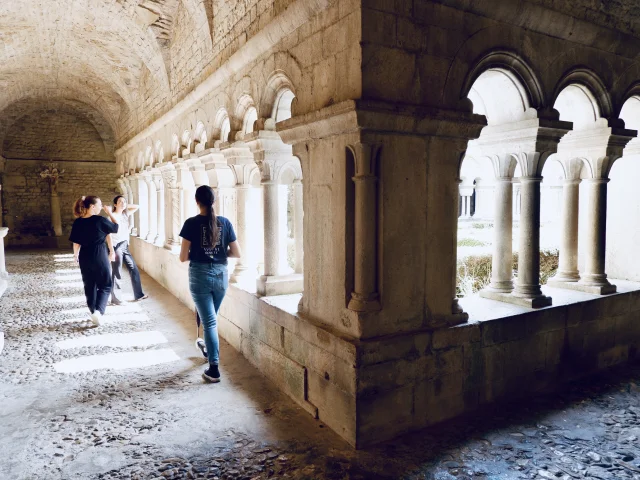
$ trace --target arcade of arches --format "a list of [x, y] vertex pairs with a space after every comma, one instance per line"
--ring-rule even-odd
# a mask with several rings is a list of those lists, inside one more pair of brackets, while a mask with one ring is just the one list
[[[636, 184], [640, 174], [640, 8], [629, 0], [593, 7], [593, 2], [507, 1], [202, 0], [18, 0], [0, 4], [0, 31], [5, 47], [0, 54], [0, 144], [1, 224], [6, 247], [68, 247], [71, 202], [82, 194], [123, 195], [139, 206], [130, 243], [140, 268], [192, 309], [186, 266], [178, 262], [180, 226], [195, 211], [194, 192], [202, 184], [216, 189], [218, 213], [232, 219], [245, 256], [230, 267], [232, 284], [219, 316], [220, 335], [298, 404], [354, 446], [366, 446], [449, 419], [495, 401], [538, 390], [636, 357], [640, 342], [640, 212]], [[474, 298], [456, 299], [456, 251], [459, 214], [493, 221], [491, 283]], [[540, 223], [549, 214], [559, 227], [559, 269], [547, 285], [540, 286]], [[11, 272], [0, 266], [0, 282], [11, 285]], [[514, 252], [518, 254], [518, 271], [512, 270]]]

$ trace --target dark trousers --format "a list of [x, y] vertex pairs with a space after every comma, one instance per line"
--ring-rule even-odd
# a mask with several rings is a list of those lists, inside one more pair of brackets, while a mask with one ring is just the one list
[[139, 270], [129, 250], [127, 241], [122, 241], [115, 246], [116, 261], [112, 263], [113, 287], [111, 298], [113, 303], [122, 303], [122, 289], [121, 285], [122, 277], [122, 267], [123, 263], [128, 269], [131, 279], [135, 299], [143, 298], [144, 294], [142, 288]]
[[88, 258], [84, 258], [80, 256], [79, 263], [88, 307], [91, 313], [98, 311], [102, 314], [104, 314], [112, 288], [111, 271], [111, 266], [108, 257], [106, 246], [104, 248]]

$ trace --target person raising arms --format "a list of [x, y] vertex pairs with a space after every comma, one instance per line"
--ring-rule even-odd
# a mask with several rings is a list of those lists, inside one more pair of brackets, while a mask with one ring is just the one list
[[106, 212], [112, 222], [119, 225], [118, 233], [111, 235], [115, 248], [116, 258], [112, 265], [112, 280], [113, 286], [111, 296], [111, 303], [119, 306], [122, 302], [121, 292], [122, 266], [123, 262], [128, 270], [130, 275], [134, 294], [134, 301], [144, 300], [149, 297], [143, 292], [141, 282], [140, 273], [136, 263], [132, 255], [129, 250], [129, 238], [131, 227], [131, 215], [138, 210], [138, 205], [128, 205], [124, 196], [119, 195], [114, 198], [112, 207], [105, 207]]
[[86, 196], [77, 200], [74, 205], [73, 212], [76, 219], [73, 223], [69, 239], [73, 244], [74, 258], [80, 267], [88, 307], [90, 311], [90, 319], [98, 327], [101, 319], [104, 314], [112, 286], [110, 261], [115, 260], [115, 254], [110, 234], [118, 232], [118, 225], [111, 222], [99, 215], [103, 207], [100, 197], [95, 196]]

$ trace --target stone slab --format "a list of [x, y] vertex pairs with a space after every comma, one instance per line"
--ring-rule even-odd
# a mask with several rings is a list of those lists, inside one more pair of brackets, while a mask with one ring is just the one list
[[523, 298], [507, 293], [494, 292], [489, 290], [483, 290], [479, 293], [481, 297], [489, 299], [513, 304], [529, 308], [540, 308], [547, 307], [552, 305], [552, 301], [551, 297], [543, 296], [532, 298]]
[[290, 274], [292, 275], [272, 276], [261, 276], [257, 281], [257, 294], [263, 296], [269, 296], [293, 294], [302, 292], [304, 287], [302, 274]]
[[604, 286], [589, 285], [583, 284], [579, 282], [569, 282], [553, 280], [549, 280], [548, 285], [555, 288], [561, 288], [573, 290], [597, 295], [606, 295], [616, 293], [617, 289], [616, 285], [611, 284]]

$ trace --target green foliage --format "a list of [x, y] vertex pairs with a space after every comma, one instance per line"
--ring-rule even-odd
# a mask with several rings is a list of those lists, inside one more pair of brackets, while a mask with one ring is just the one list
[[488, 244], [486, 243], [475, 239], [469, 238], [461, 238], [463, 239], [459, 239], [457, 243], [458, 247], [480, 247], [485, 246]]
[[[490, 283], [492, 264], [492, 255], [476, 255], [467, 257], [459, 261], [457, 267], [457, 295], [460, 297], [468, 296], [486, 287]], [[558, 267], [559, 252], [556, 249], [551, 251], [541, 251], [540, 256], [540, 281], [542, 285], [546, 284], [548, 279], [554, 275]], [[513, 266], [514, 276], [517, 276], [518, 260], [518, 256], [516, 252], [513, 257]]]

